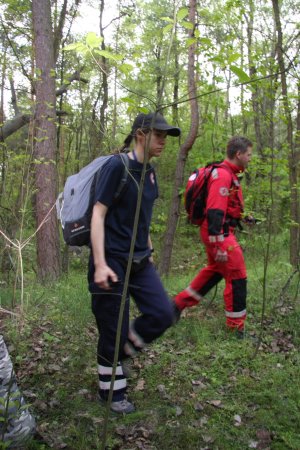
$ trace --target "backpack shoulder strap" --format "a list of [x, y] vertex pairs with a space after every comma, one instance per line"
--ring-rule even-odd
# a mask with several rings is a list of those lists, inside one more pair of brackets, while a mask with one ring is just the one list
[[129, 170], [129, 158], [127, 154], [125, 153], [119, 153], [119, 154], [115, 156], [119, 156], [121, 160], [124, 167], [123, 173], [118, 187], [116, 192], [114, 196], [115, 200], [119, 198], [127, 182]]

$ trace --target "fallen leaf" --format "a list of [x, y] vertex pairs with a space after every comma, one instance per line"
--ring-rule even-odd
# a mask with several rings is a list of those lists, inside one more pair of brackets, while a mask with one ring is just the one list
[[196, 403], [194, 407], [195, 410], [199, 412], [203, 411], [204, 410], [204, 406], [200, 403]]
[[143, 391], [145, 388], [145, 380], [143, 379], [139, 379], [137, 384], [134, 390], [137, 391]]
[[221, 400], [209, 400], [205, 402], [217, 408], [221, 408], [222, 407], [222, 403]]
[[177, 406], [176, 407], [176, 416], [178, 416], [182, 415], [182, 411], [183, 412], [181, 407]]
[[235, 421], [234, 425], [236, 426], [240, 426], [242, 424], [242, 420], [240, 416], [241, 415], [234, 415], [234, 421]]

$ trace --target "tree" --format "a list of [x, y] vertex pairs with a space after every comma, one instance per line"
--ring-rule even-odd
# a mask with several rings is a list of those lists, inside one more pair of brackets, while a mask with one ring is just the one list
[[[184, 169], [188, 153], [192, 147], [197, 136], [199, 121], [199, 111], [197, 99], [197, 92], [195, 78], [195, 54], [196, 44], [194, 40], [193, 43], [189, 46], [188, 57], [188, 89], [190, 102], [191, 120], [190, 129], [184, 143], [180, 147], [177, 161], [171, 205], [168, 216], [166, 232], [164, 238], [164, 245], [162, 249], [160, 265], [160, 274], [167, 274], [170, 268], [172, 251], [179, 214], [181, 198], [179, 191], [183, 183]], [[196, 27], [196, 0], [189, 0], [189, 22], [194, 26], [189, 31], [189, 38], [193, 40]]]
[[287, 70], [284, 58], [284, 47], [279, 4], [278, 0], [272, 0], [277, 37], [276, 47], [278, 63], [280, 72], [284, 114], [286, 126], [286, 140], [289, 152], [289, 177], [291, 194], [290, 209], [290, 217], [291, 221], [290, 232], [290, 262], [295, 268], [299, 263], [300, 219], [300, 213], [298, 188], [298, 175], [300, 158], [299, 157], [299, 149], [294, 146], [293, 125], [290, 102], [288, 93]]
[[56, 198], [56, 178], [57, 174], [55, 165], [56, 145], [56, 127], [55, 122], [56, 118], [55, 71], [54, 48], [54, 38], [52, 29], [50, 0], [32, 0], [32, 10], [36, 68], [37, 72], [36, 87], [36, 102], [34, 118], [34, 147], [36, 188], [35, 199], [37, 228], [41, 226], [37, 234], [37, 252], [39, 277], [41, 281], [56, 280], [60, 274], [60, 259], [58, 226], [54, 206]]

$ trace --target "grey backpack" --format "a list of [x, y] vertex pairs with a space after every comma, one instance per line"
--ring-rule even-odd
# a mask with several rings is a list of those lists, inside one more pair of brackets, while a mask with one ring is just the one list
[[101, 171], [105, 164], [112, 158], [120, 157], [124, 165], [124, 170], [117, 190], [114, 196], [115, 201], [117, 201], [124, 189], [127, 181], [128, 175], [129, 159], [127, 154], [121, 153], [117, 155], [100, 156], [83, 168], [77, 173], [68, 177], [65, 184], [63, 192], [59, 194], [56, 203], [57, 216], [61, 223], [63, 232], [63, 236], [66, 243], [71, 246], [78, 246], [89, 245], [90, 241], [90, 226], [92, 211], [94, 203], [94, 190], [96, 184], [101, 177]]

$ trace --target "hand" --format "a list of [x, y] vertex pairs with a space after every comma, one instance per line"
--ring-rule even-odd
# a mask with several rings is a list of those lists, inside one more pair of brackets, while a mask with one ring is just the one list
[[227, 262], [228, 258], [228, 255], [226, 250], [222, 251], [221, 249], [217, 249], [217, 251], [215, 257], [215, 261], [218, 262]]
[[257, 219], [255, 219], [252, 215], [248, 215], [243, 218], [243, 222], [247, 224], [248, 225], [252, 226], [256, 224], [258, 222]]
[[110, 290], [111, 289], [110, 282], [114, 283], [118, 281], [118, 278], [116, 274], [109, 266], [105, 265], [97, 268], [95, 268], [94, 279], [95, 284], [101, 288], [106, 290]]

